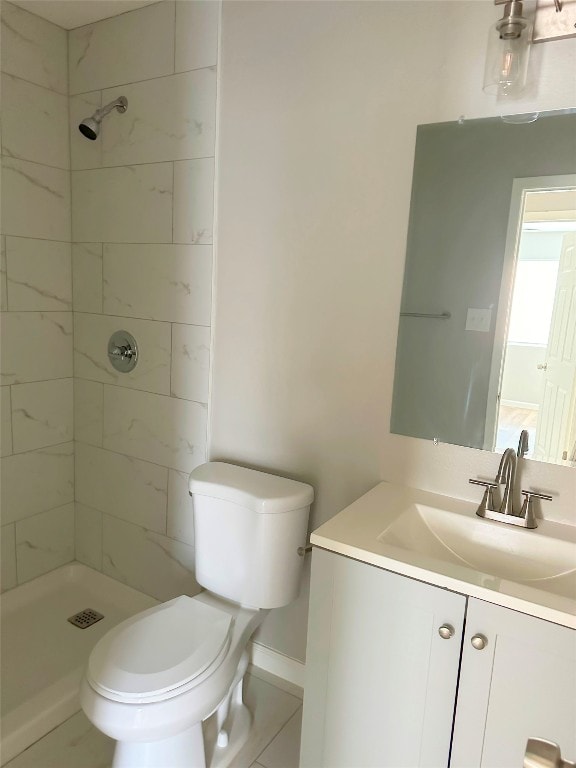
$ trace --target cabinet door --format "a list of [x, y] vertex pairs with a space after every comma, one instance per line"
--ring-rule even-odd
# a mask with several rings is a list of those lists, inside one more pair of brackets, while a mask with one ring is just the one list
[[[564, 760], [576, 761], [576, 631], [478, 600], [470, 599], [468, 605], [451, 764], [451, 768], [521, 768], [528, 738], [534, 737], [547, 739], [560, 744]], [[478, 650], [472, 646], [471, 641], [476, 634], [483, 634], [488, 640], [485, 648]]]
[[[301, 765], [310, 768], [379, 768], [446, 767], [448, 762], [466, 600], [463, 596], [330, 553], [316, 549], [313, 554], [312, 591], [310, 603]], [[451, 624], [456, 632], [450, 639], [442, 639], [437, 631], [445, 623]]]

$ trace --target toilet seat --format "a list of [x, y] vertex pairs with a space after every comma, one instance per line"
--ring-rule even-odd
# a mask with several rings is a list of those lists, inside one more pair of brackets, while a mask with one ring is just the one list
[[127, 703], [141, 703], [159, 701], [175, 696], [193, 687], [219, 666], [228, 649], [234, 621], [230, 613], [217, 607], [187, 596], [182, 596], [150, 609], [121, 623], [97, 643], [91, 654], [88, 664], [87, 678], [91, 686], [106, 698]]

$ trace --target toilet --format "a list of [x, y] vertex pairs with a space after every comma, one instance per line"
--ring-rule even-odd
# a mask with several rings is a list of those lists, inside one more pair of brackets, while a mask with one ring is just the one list
[[310, 485], [222, 462], [210, 462], [197, 467], [190, 475], [191, 513], [194, 517], [196, 579], [206, 590], [192, 598], [184, 595], [145, 611], [117, 625], [98, 642], [91, 653], [81, 688], [81, 706], [89, 720], [101, 731], [116, 741], [112, 768], [225, 768], [248, 737], [252, 717], [242, 698], [242, 683], [248, 664], [247, 643], [271, 609], [287, 605], [297, 597], [303, 561], [297, 550], [306, 544], [309, 511], [314, 493]]

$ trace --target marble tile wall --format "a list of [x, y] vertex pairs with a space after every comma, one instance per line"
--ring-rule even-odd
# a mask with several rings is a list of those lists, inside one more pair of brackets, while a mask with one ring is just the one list
[[[199, 590], [193, 578], [193, 531], [186, 475], [205, 459], [210, 352], [215, 132], [219, 3], [205, 0], [168, 0], [69, 32], [69, 64], [75, 401], [74, 412], [76, 499], [76, 555], [79, 560], [160, 599]], [[126, 329], [138, 340], [140, 360], [132, 373], [119, 375], [110, 365], [106, 352], [108, 338], [114, 329]], [[88, 141], [76, 130], [80, 120], [122, 94], [129, 100], [126, 114], [111, 113], [103, 122], [98, 140]]]
[[0, 510], [2, 557], [2, 589], [8, 589], [72, 560], [74, 556], [73, 349], [70, 156], [68, 129], [67, 33], [60, 28], [9, 3], [3, 1], [1, 30], [2, 146], [1, 269], [1, 352], [0, 356], [1, 412], [1, 487]]

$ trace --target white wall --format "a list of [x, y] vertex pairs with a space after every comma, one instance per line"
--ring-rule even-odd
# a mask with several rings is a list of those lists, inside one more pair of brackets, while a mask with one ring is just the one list
[[[214, 358], [213, 362], [210, 454], [311, 482], [318, 493], [310, 528], [316, 527], [380, 480], [394, 480], [475, 499], [468, 477], [495, 474], [496, 457], [488, 453], [390, 435], [389, 422], [416, 124], [496, 113], [495, 105], [480, 92], [485, 40], [495, 13], [492, 3], [390, 2], [226, 2], [223, 7], [218, 165], [218, 225]], [[535, 100], [545, 108], [573, 105], [576, 76], [576, 40], [548, 45], [545, 54], [545, 82], [554, 84]], [[272, 614], [260, 633], [259, 640], [295, 658], [305, 658], [306, 584], [299, 602]], [[576, 490], [576, 472], [562, 468], [531, 463], [524, 482], [560, 493], [545, 511], [562, 518], [571, 515]]]
[[74, 559], [74, 506], [72, 318], [72, 286], [70, 232], [70, 189], [67, 81], [67, 38], [64, 30], [9, 3], [2, 2], [2, 251], [0, 308], [2, 312], [1, 365], [1, 452], [2, 590], [13, 587]]

